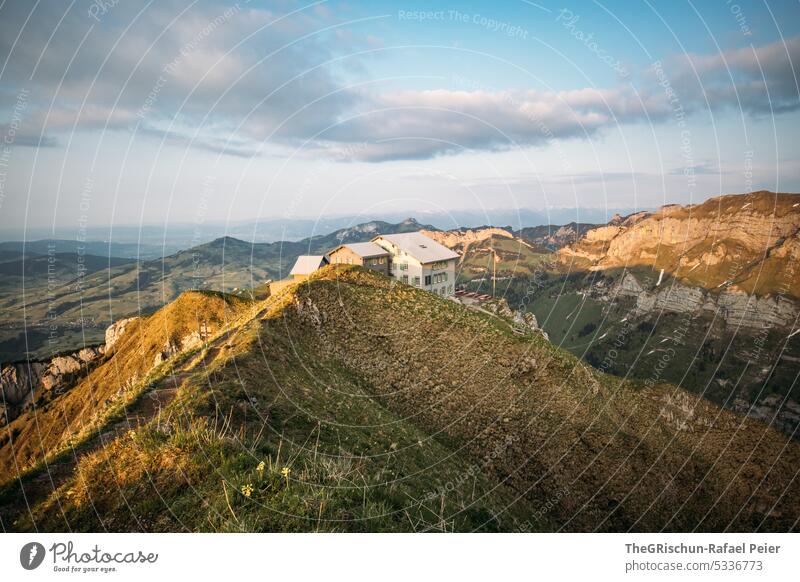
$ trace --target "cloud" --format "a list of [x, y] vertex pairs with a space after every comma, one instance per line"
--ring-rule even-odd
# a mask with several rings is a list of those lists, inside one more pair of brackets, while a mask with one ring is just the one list
[[721, 170], [719, 163], [709, 162], [697, 162], [688, 167], [678, 167], [670, 169], [667, 173], [669, 175], [682, 176], [686, 175], [687, 169], [690, 169], [693, 174], [698, 175], [707, 175], [718, 176], [722, 174], [728, 174], [731, 172]]
[[[20, 145], [54, 144], [55, 138], [73, 131], [132, 131], [173, 143], [238, 156], [256, 156], [268, 145], [302, 149], [301, 155], [370, 162], [430, 158], [470, 151], [494, 151], [550, 145], [561, 139], [586, 139], [623, 124], [664, 121], [673, 115], [673, 106], [652, 70], [644, 70], [637, 85], [555, 91], [521, 90], [431, 90], [368, 92], [344, 83], [341, 72], [368, 74], [357, 59], [348, 58], [337, 67], [328, 61], [364, 48], [380, 46], [382, 41], [343, 21], [325, 5], [281, 11], [244, 5], [229, 6], [207, 1], [189, 5], [177, 0], [162, 1], [147, 9], [120, 1], [101, 15], [99, 23], [87, 14], [92, 2], [80, 0], [71, 8], [46, 0], [38, 5], [9, 1], [0, 9], [0, 62], [8, 61], [0, 79], [7, 90], [25, 87], [31, 90], [31, 106], [25, 116], [26, 137]], [[800, 61], [800, 37], [755, 48], [749, 47], [707, 55], [691, 54], [664, 58], [663, 70], [686, 112], [735, 108], [752, 115], [793, 111], [800, 105], [795, 65]]]
[[[362, 99], [362, 110], [352, 117], [344, 118], [316, 138], [315, 142], [324, 147], [331, 147], [338, 143], [366, 143], [365, 147], [353, 151], [355, 159], [374, 162], [395, 159], [420, 159], [472, 150], [499, 150], [545, 144], [558, 139], [590, 136], [602, 128], [644, 119], [649, 112], [641, 97], [629, 89], [611, 90], [584, 89], [564, 92], [520, 91], [402, 91]], [[663, 105], [657, 115], [664, 115], [668, 110]]]
[[[123, 2], [113, 5], [96, 20], [87, 15], [92, 2], [78, 1], [73, 7], [46, 0], [37, 6], [22, 2], [7, 2], [0, 10], [0, 62], [8, 61], [0, 80], [5, 89], [27, 88], [31, 96], [26, 122], [32, 132], [40, 134], [90, 130], [131, 130], [135, 125], [151, 129], [176, 122], [169, 135], [174, 135], [188, 127], [197, 128], [198, 136], [189, 131], [185, 137], [202, 148], [204, 129], [224, 125], [228, 132], [250, 139], [254, 150], [258, 141], [268, 138], [287, 141], [314, 134], [329, 125], [331, 119], [354, 107], [354, 94], [342, 90], [331, 68], [321, 65], [350, 46], [374, 42], [351, 31], [337, 37], [340, 23], [326, 11], [300, 10], [280, 12], [238, 4], [232, 6], [203, 1], [189, 5], [182, 1], [162, 1], [147, 9]], [[302, 115], [292, 115], [305, 104]]]
[[777, 41], [760, 47], [750, 46], [708, 55], [689, 54], [671, 57], [665, 61], [665, 70], [679, 97], [693, 107], [705, 107], [707, 101], [711, 108], [735, 108], [750, 114], [781, 113], [800, 109], [800, 88], [797, 68], [800, 64], [800, 37]]

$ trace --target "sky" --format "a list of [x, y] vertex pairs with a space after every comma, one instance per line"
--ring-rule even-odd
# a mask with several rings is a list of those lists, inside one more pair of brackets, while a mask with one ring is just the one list
[[352, 214], [366, 219], [388, 213], [419, 215], [465, 210], [489, 213], [494, 209], [576, 209], [629, 209], [653, 208], [668, 203], [696, 203], [713, 196], [757, 190], [800, 192], [800, 4], [794, 1], [632, 2], [517, 1], [491, 2], [220, 2], [99, 0], [49, 1], [5, 0], [0, 8], [0, 231], [73, 230], [124, 225], [230, 222], [275, 218], [289, 219]]

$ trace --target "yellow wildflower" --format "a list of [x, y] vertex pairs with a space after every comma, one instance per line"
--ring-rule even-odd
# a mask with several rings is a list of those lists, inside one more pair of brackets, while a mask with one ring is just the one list
[[254, 489], [251, 483], [246, 485], [241, 486], [241, 491], [246, 497], [250, 498]]

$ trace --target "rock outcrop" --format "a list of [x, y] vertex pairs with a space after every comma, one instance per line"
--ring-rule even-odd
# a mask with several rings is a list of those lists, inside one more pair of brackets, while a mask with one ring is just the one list
[[184, 351], [190, 350], [200, 346], [207, 338], [207, 334], [203, 334], [199, 331], [194, 331], [184, 336], [178, 341], [172, 339], [166, 340], [160, 352], [158, 352], [154, 358], [154, 366], [157, 366], [168, 360], [174, 356]]
[[423, 230], [422, 233], [451, 249], [459, 247], [466, 247], [474, 243], [483, 241], [493, 237], [501, 237], [513, 239], [514, 235], [507, 230], [494, 227], [484, 227], [486, 228], [456, 230], [448, 231], [435, 231]]
[[115, 322], [106, 329], [105, 336], [105, 345], [104, 343], [105, 350], [110, 351], [122, 336], [125, 332], [127, 326], [134, 321], [138, 319], [138, 317], [132, 317], [124, 319]]
[[45, 364], [38, 362], [7, 364], [0, 371], [0, 390], [2, 390], [3, 401], [6, 405], [15, 406], [23, 404], [29, 399], [32, 392], [33, 387], [39, 386], [42, 377], [42, 373], [45, 368]]
[[509, 321], [516, 332], [523, 333], [530, 331], [534, 331], [539, 333], [549, 340], [548, 334], [539, 326], [536, 316], [531, 312], [527, 311], [519, 311], [511, 309], [507, 301], [503, 298], [489, 300], [480, 305], [480, 309], [485, 310]]
[[752, 405], [743, 399], [737, 398], [730, 408], [735, 411], [756, 418], [788, 434], [793, 435], [800, 425], [800, 404], [793, 400], [784, 398], [777, 394], [772, 394], [759, 400]]
[[563, 225], [543, 225], [532, 227], [526, 227], [517, 232], [517, 236], [528, 242], [538, 246], [552, 250], [556, 250], [573, 243], [577, 242], [587, 231], [596, 227], [596, 224], [571, 222]]

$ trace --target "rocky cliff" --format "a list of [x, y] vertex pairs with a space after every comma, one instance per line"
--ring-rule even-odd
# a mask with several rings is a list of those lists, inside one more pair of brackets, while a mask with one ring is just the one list
[[643, 265], [661, 268], [686, 284], [714, 290], [722, 289], [759, 295], [778, 294], [800, 296], [800, 271], [797, 267], [797, 258], [800, 254], [800, 195], [763, 192], [715, 197], [697, 205], [667, 205], [654, 212], [641, 212], [624, 218], [618, 217], [606, 225], [587, 231], [580, 240], [559, 250], [557, 256], [562, 264], [597, 270], [626, 266]]
[[716, 293], [697, 287], [685, 285], [674, 279], [656, 286], [641, 282], [633, 273], [626, 273], [616, 285], [609, 287], [600, 282], [592, 287], [592, 297], [609, 302], [620, 297], [629, 297], [635, 300], [637, 314], [648, 314], [655, 311], [663, 311], [701, 315], [703, 312], [716, 315], [724, 320], [727, 325], [758, 329], [769, 327], [792, 327], [800, 314], [797, 302], [783, 295], [759, 296], [750, 295], [742, 291], [729, 289]]
[[538, 246], [546, 248], [550, 250], [555, 250], [576, 242], [588, 231], [598, 226], [594, 224], [572, 222], [564, 225], [546, 225], [522, 228], [517, 234], [520, 238]]

